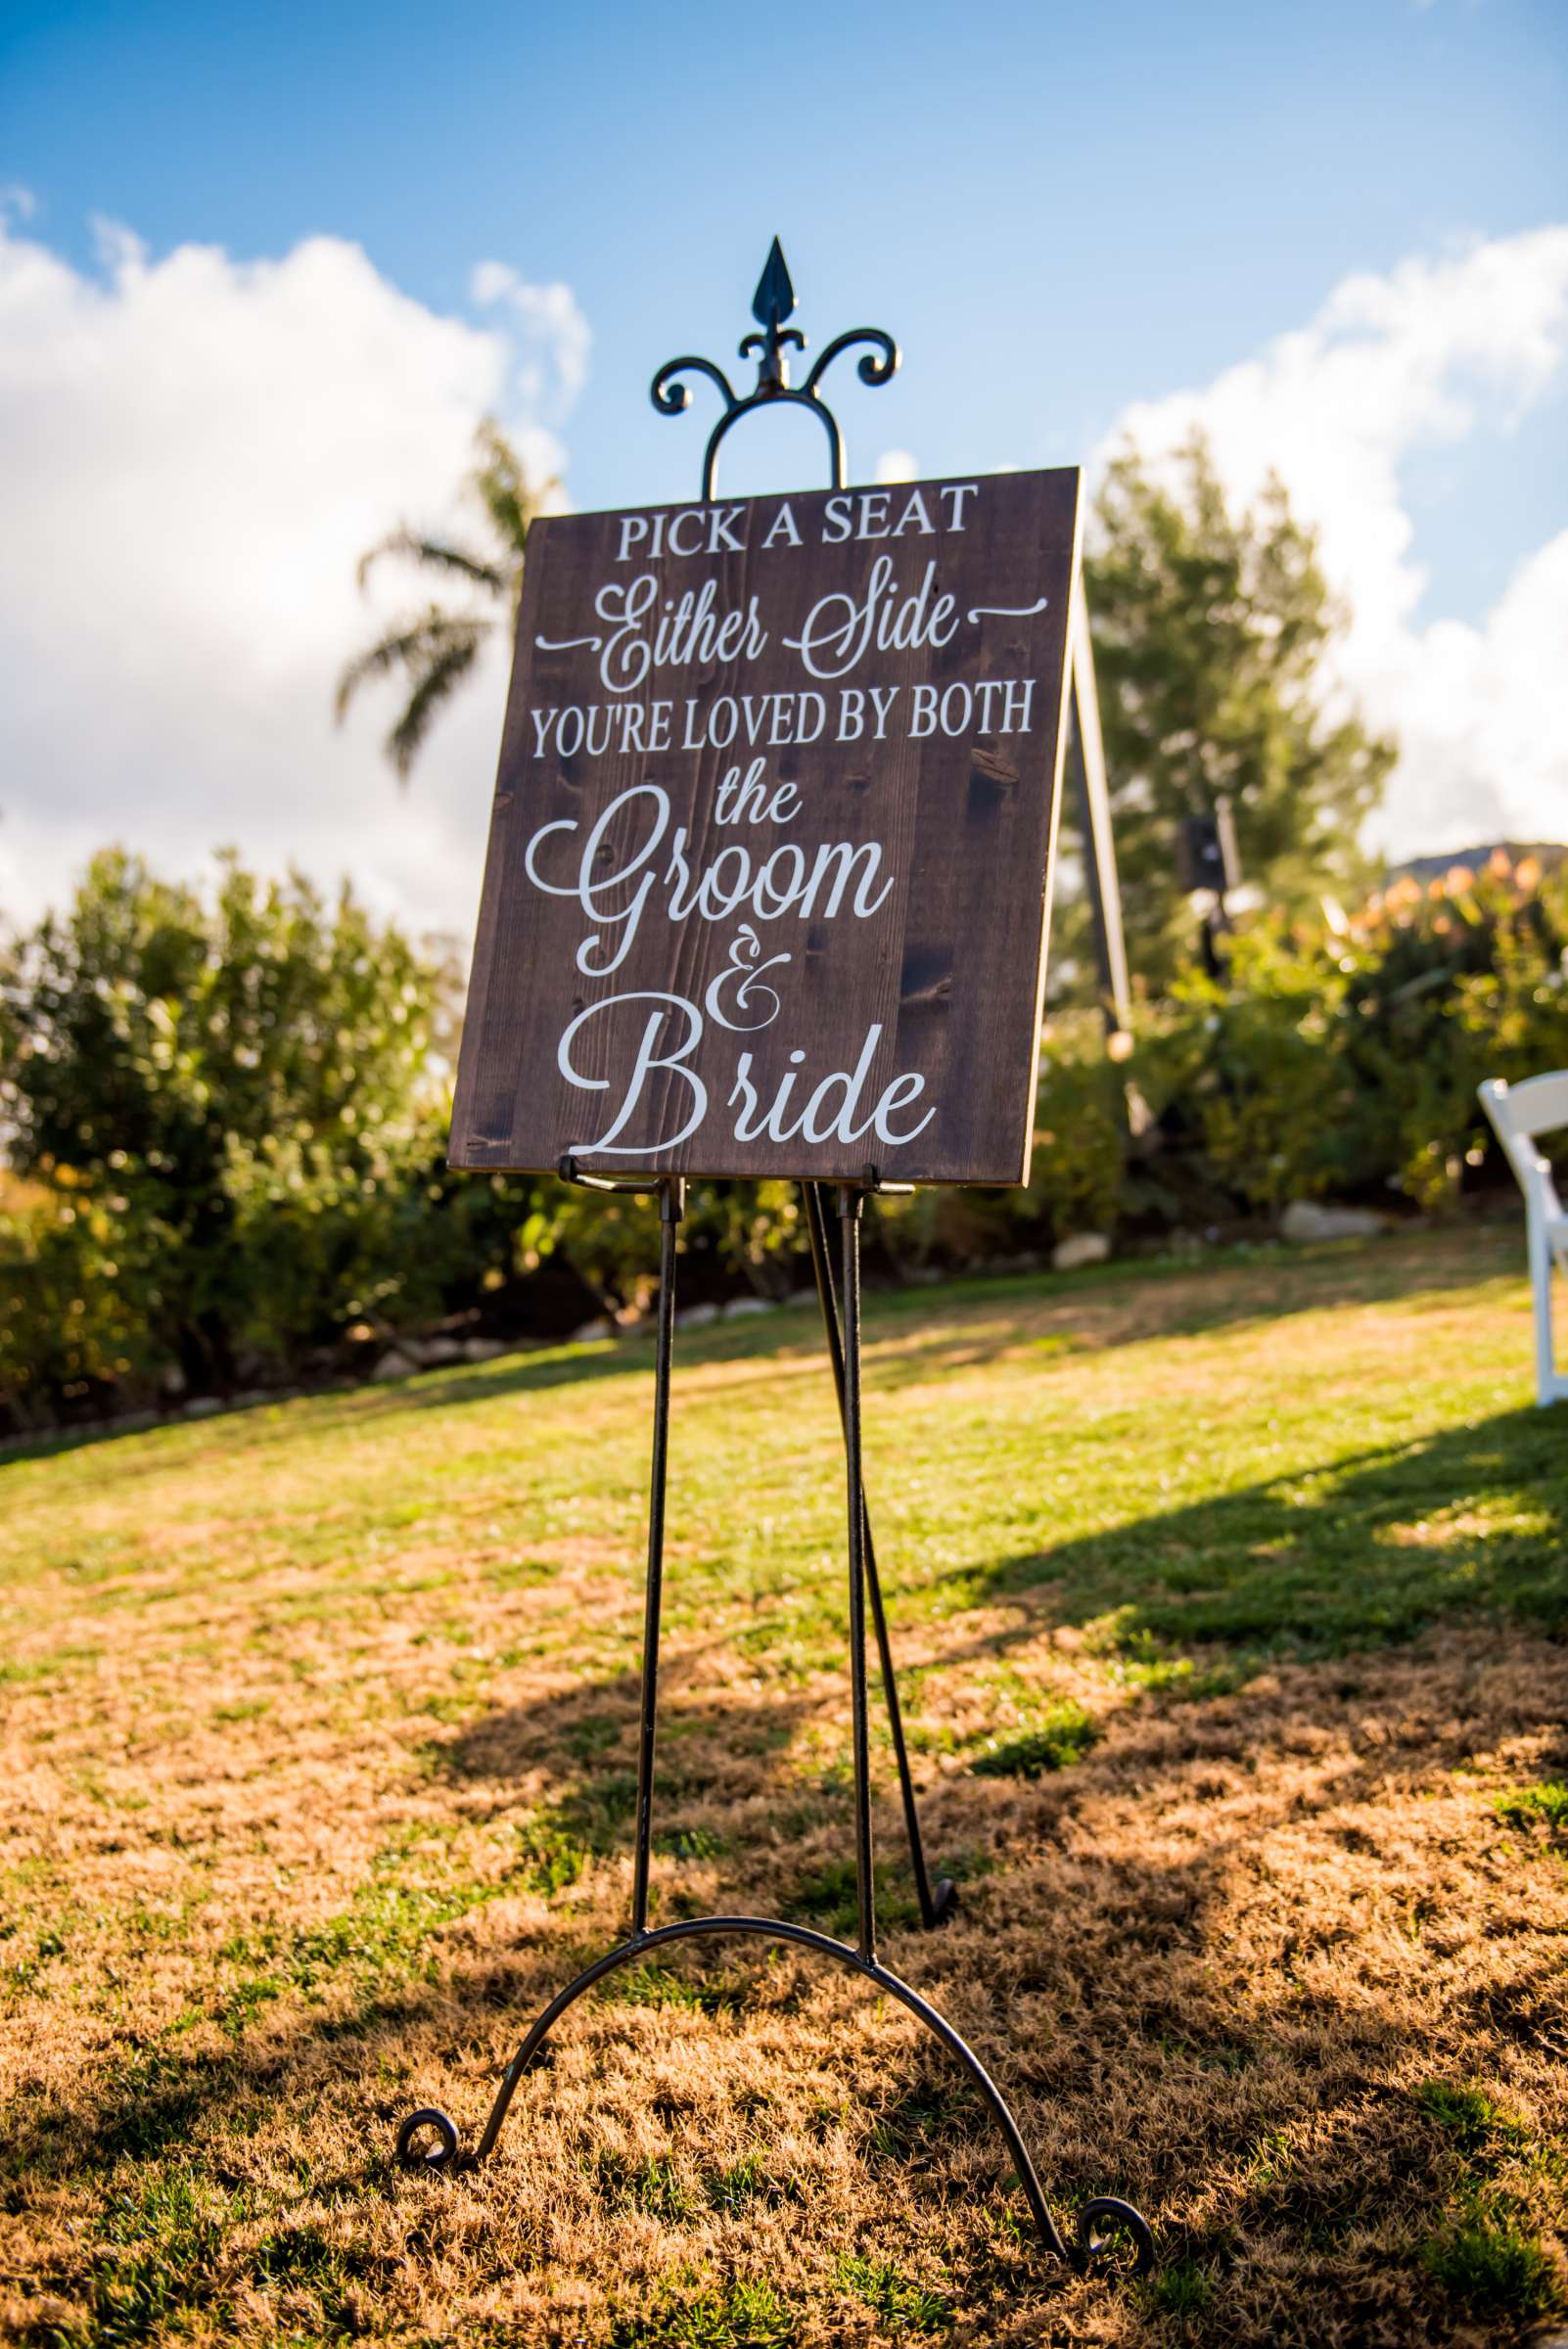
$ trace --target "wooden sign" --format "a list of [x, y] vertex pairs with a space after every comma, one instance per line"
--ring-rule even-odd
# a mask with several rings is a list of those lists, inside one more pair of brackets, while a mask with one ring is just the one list
[[451, 1164], [468, 1168], [665, 1174], [999, 1183], [1027, 1180], [1077, 568], [1081, 475], [1060, 470], [536, 521], [530, 530], [453, 1124]]

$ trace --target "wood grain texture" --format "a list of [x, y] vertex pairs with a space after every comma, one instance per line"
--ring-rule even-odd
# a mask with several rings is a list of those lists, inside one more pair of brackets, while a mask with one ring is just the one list
[[[602, 1172], [837, 1178], [1014, 1183], [1027, 1178], [1078, 554], [1081, 476], [1062, 470], [956, 482], [637, 511], [642, 535], [622, 560], [627, 518], [611, 514], [546, 518], [531, 528], [454, 1112], [451, 1164], [472, 1169], [552, 1170], [566, 1155]], [[653, 597], [641, 636], [712, 581], [715, 613], [756, 611], [765, 642], [752, 654], [658, 666], [629, 690], [615, 690], [602, 673], [626, 589]], [[798, 646], [814, 606], [821, 628], [866, 596], [883, 558], [897, 598], [953, 598], [947, 640], [869, 650], [839, 677], [811, 674]], [[760, 790], [797, 787], [790, 820], [720, 821], [720, 787], [761, 760]], [[845, 739], [843, 692], [893, 692], [883, 738]], [[856, 1105], [837, 1117], [850, 1086], [826, 1089], [807, 1129], [790, 1132], [825, 1078], [856, 1071], [876, 1029]], [[715, 866], [707, 906], [670, 918], [682, 859], [692, 882]], [[614, 1136], [645, 1036], [650, 1054], [678, 1064], [647, 1073]], [[735, 883], [772, 858], [766, 890], [730, 906]], [[758, 1104], [748, 1128], [736, 1081], [744, 1053]], [[814, 741], [787, 739], [815, 720], [802, 691], [821, 695], [825, 719]], [[610, 809], [585, 877], [598, 898], [579, 896], [584, 845]], [[887, 1086], [918, 1076], [896, 1095], [880, 1128], [869, 1122]], [[751, 996], [736, 1000], [747, 968], [773, 961]], [[662, 703], [669, 704], [668, 746], [651, 745]], [[769, 1130], [765, 1111], [787, 1080], [791, 1088]], [[768, 1008], [770, 988], [779, 1007], [765, 1026], [737, 1029]], [[670, 553], [669, 527], [702, 552]], [[736, 703], [737, 738], [718, 747], [729, 712]], [[802, 543], [777, 525], [786, 504]], [[847, 514], [853, 534], [826, 543]], [[839, 862], [849, 876], [832, 912]]]

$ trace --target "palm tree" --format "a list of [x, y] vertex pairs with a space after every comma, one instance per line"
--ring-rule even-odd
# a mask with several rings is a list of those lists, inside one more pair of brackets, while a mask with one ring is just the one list
[[343, 668], [336, 694], [336, 716], [341, 723], [358, 690], [370, 680], [396, 672], [406, 684], [405, 706], [383, 746], [401, 782], [405, 782], [437, 713], [472, 669], [482, 645], [502, 619], [514, 620], [521, 589], [527, 534], [541, 498], [528, 484], [517, 452], [494, 422], [485, 419], [477, 432], [478, 460], [464, 486], [484, 510], [493, 551], [486, 555], [399, 527], [363, 556], [357, 570], [361, 589], [375, 564], [392, 555], [470, 584], [492, 609], [453, 610], [434, 600], [416, 616], [398, 622]]

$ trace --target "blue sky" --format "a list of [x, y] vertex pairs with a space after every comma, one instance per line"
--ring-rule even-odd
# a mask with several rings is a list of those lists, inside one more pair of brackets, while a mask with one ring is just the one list
[[[85, 260], [93, 214], [123, 220], [158, 253], [186, 241], [215, 242], [240, 258], [275, 253], [319, 230], [355, 240], [397, 285], [440, 311], [465, 309], [470, 265], [484, 256], [571, 285], [594, 331], [593, 371], [573, 421], [573, 494], [584, 505], [687, 495], [696, 431], [660, 422], [644, 398], [651, 367], [678, 346], [729, 358], [769, 236], [782, 232], [810, 332], [869, 319], [900, 337], [904, 373], [875, 403], [845, 397], [853, 449], [897, 443], [931, 471], [1079, 460], [1126, 405], [1205, 378], [1309, 316], [1336, 280], [1464, 235], [1532, 227], [1568, 207], [1568, 11], [1559, 0], [1315, 0], [1308, 9], [1207, 4], [799, 6], [407, 6], [16, 5], [5, 10], [0, 148], [6, 175], [32, 190], [50, 242]], [[1513, 441], [1419, 468], [1420, 518], [1443, 602], [1469, 617], [1534, 521], [1544, 488], [1568, 505], [1568, 413], [1559, 400]]]
[[[475, 264], [505, 263], [527, 287], [560, 286], [591, 340], [582, 380], [558, 368], [530, 410], [558, 442], [574, 503], [608, 506], [690, 495], [708, 411], [662, 421], [646, 401], [653, 366], [681, 348], [730, 362], [769, 236], [781, 233], [813, 343], [854, 322], [887, 325], [902, 343], [904, 371], [880, 393], [843, 377], [839, 403], [857, 475], [898, 449], [929, 474], [1088, 459], [1132, 411], [1197, 392], [1319, 320], [1336, 288], [1568, 222], [1568, 9], [1561, 0], [1317, 0], [1309, 8], [1112, 0], [1090, 10], [977, 0], [972, 5], [525, 7], [103, 5], [11, 3], [0, 15], [0, 182], [26, 192], [12, 230], [94, 286], [107, 268], [92, 223], [108, 218], [141, 239], [152, 266], [193, 244], [219, 248], [230, 265], [281, 260], [313, 236], [359, 246], [385, 287], [435, 317], [495, 332], [497, 307], [475, 299]], [[1389, 443], [1413, 551], [1403, 626], [1484, 625], [1518, 567], [1568, 522], [1568, 368], [1553, 361], [1513, 400], [1504, 365], [1461, 431], [1426, 420]], [[817, 474], [808, 419], [797, 438], [758, 444], [724, 476], [736, 490]], [[1451, 330], [1443, 360], [1454, 397], [1486, 360]]]

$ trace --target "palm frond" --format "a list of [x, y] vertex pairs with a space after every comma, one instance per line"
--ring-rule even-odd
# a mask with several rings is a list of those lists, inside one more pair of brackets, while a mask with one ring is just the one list
[[[401, 781], [406, 779], [438, 710], [473, 668], [481, 645], [494, 622], [482, 612], [458, 614], [433, 603], [418, 619], [399, 622], [342, 668], [334, 704], [340, 723], [362, 685], [399, 671], [408, 683], [405, 707], [384, 747]], [[357, 576], [362, 589], [373, 567], [389, 556], [466, 580], [515, 613], [520, 598], [526, 538], [540, 500], [529, 485], [519, 454], [493, 420], [485, 420], [477, 431], [477, 463], [466, 484], [484, 510], [497, 545], [490, 556], [400, 526], [361, 557]]]
[[374, 566], [389, 555], [426, 567], [451, 572], [497, 595], [505, 594], [512, 584], [511, 566], [490, 561], [445, 541], [423, 536], [401, 525], [361, 557], [357, 568], [357, 581], [362, 590]]
[[454, 616], [434, 605], [415, 620], [397, 623], [372, 645], [347, 663], [340, 675], [335, 700], [335, 714], [341, 723], [354, 696], [364, 684], [400, 670], [418, 682], [435, 663], [455, 645], [469, 643], [475, 651], [492, 622], [478, 616]]
[[469, 483], [484, 508], [497, 534], [514, 563], [514, 586], [521, 568], [529, 527], [538, 509], [540, 495], [529, 484], [519, 454], [494, 421], [486, 418], [476, 433], [480, 456]]
[[384, 747], [401, 782], [405, 783], [438, 711], [472, 668], [489, 622], [473, 623], [466, 635], [454, 630], [432, 656], [412, 690], [399, 719], [388, 736]]

